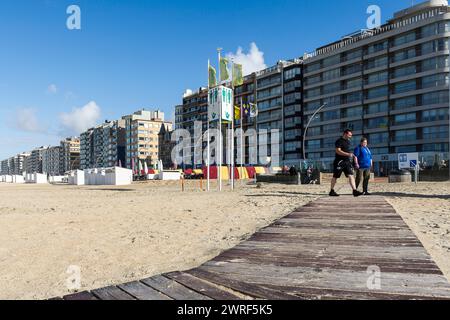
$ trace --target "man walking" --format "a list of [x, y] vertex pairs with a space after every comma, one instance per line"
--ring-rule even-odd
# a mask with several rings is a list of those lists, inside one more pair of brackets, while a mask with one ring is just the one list
[[371, 170], [373, 163], [372, 153], [368, 147], [368, 138], [362, 138], [359, 146], [355, 148], [354, 152], [355, 158], [355, 168], [357, 169], [356, 182], [356, 188], [358, 189], [361, 183], [361, 179], [363, 179], [363, 191], [364, 195], [371, 195], [368, 191], [368, 187], [370, 178]]
[[336, 141], [336, 155], [335, 160], [333, 166], [333, 178], [331, 182], [331, 190], [329, 195], [332, 197], [336, 197], [340, 196], [334, 190], [338, 178], [339, 179], [341, 176], [343, 172], [349, 180], [350, 185], [353, 191], [353, 196], [358, 197], [363, 194], [357, 190], [355, 182], [354, 171], [352, 161], [354, 157], [354, 154], [350, 152], [350, 139], [353, 137], [351, 129], [346, 129], [342, 137]]

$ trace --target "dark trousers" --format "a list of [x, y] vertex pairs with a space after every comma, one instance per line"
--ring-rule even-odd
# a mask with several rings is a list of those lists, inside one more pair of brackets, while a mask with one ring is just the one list
[[371, 175], [370, 169], [359, 169], [357, 170], [356, 179], [356, 186], [357, 190], [359, 186], [361, 183], [362, 178], [363, 180], [363, 192], [368, 192], [368, 188], [370, 177], [370, 173]]

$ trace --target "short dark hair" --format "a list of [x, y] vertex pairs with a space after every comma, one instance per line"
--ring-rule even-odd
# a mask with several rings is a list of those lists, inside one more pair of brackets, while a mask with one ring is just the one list
[[360, 141], [361, 143], [366, 142], [368, 142], [368, 138], [364, 137], [360, 139], [362, 140]]
[[350, 129], [346, 129], [344, 132], [344, 134], [352, 133], [353, 131]]

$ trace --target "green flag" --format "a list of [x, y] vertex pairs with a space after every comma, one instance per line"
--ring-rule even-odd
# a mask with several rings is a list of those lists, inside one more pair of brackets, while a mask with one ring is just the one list
[[229, 62], [227, 58], [221, 58], [220, 61], [220, 73], [221, 71], [220, 80], [221, 82], [226, 81], [229, 79], [228, 64]]
[[210, 65], [209, 66], [209, 87], [213, 87], [217, 85], [217, 81], [216, 72], [215, 68]]
[[234, 86], [239, 86], [243, 84], [243, 66], [240, 64], [233, 64], [233, 82]]

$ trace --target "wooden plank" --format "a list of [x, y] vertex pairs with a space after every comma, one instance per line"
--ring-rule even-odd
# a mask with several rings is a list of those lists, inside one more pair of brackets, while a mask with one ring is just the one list
[[172, 300], [171, 298], [152, 288], [140, 282], [136, 281], [137, 282], [132, 282], [117, 286], [127, 293], [139, 300]]
[[[293, 268], [285, 267], [280, 267], [265, 265], [261, 266], [235, 262], [236, 263], [222, 263], [215, 265], [211, 262], [199, 268], [204, 271], [236, 281], [242, 281], [248, 283], [263, 283], [284, 286], [290, 285], [290, 286], [327, 288], [328, 287], [344, 290], [359, 291], [372, 291], [367, 288], [367, 282], [369, 275], [365, 272], [360, 272], [332, 269], [322, 269], [298, 267]], [[382, 272], [381, 278], [383, 290], [397, 294], [430, 295], [445, 297], [450, 297], [450, 286], [447, 281], [443, 276], [423, 274], [403, 274]]]
[[81, 301], [94, 300], [98, 300], [98, 298], [96, 297], [91, 293], [87, 291], [83, 291], [83, 292], [67, 295], [62, 298], [65, 300], [76, 301], [80, 300]]
[[136, 300], [134, 297], [126, 293], [117, 287], [115, 286], [111, 286], [109, 287], [93, 290], [92, 292], [95, 296], [101, 300]]
[[240, 300], [240, 297], [228, 291], [223, 290], [216, 286], [210, 283], [186, 273], [178, 272], [173, 273], [165, 274], [165, 276], [201, 294], [209, 297], [216, 300]]
[[186, 287], [171, 279], [167, 278], [163, 276], [154, 277], [142, 280], [143, 283], [161, 292], [167, 296], [172, 298], [176, 300], [210, 300], [212, 299], [202, 294], [196, 292]]
[[245, 281], [240, 281], [234, 280], [219, 274], [212, 273], [200, 268], [198, 268], [185, 272], [194, 276], [222, 286], [228, 287], [234, 290], [255, 298], [271, 300], [300, 300], [300, 298], [294, 295], [290, 294], [264, 287], [264, 286], [246, 283]]

